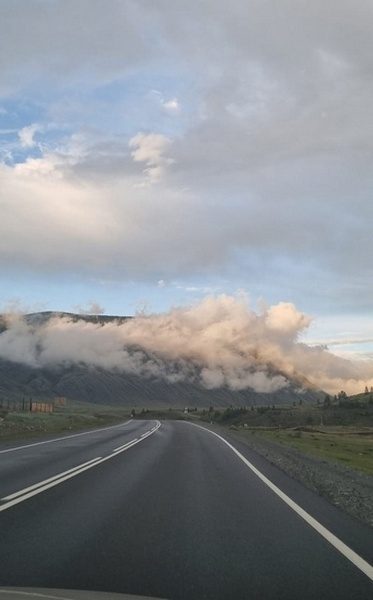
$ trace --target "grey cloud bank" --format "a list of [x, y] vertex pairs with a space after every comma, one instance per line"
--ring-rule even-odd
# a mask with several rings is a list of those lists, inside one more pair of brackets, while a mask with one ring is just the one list
[[324, 347], [309, 347], [298, 339], [311, 322], [310, 318], [297, 310], [293, 304], [285, 303], [263, 308], [259, 314], [250, 309], [245, 298], [224, 296], [208, 297], [200, 304], [187, 308], [176, 308], [165, 314], [140, 316], [122, 322], [117, 321], [101, 324], [55, 316], [41, 325], [19, 315], [8, 315], [6, 319], [7, 329], [0, 334], [0, 358], [22, 363], [35, 367], [43, 367], [64, 364], [84, 364], [141, 376], [163, 378], [171, 382], [184, 381], [196, 381], [204, 387], [212, 389], [224, 386], [232, 390], [251, 389], [258, 392], [274, 392], [288, 385], [288, 378], [298, 378], [300, 390], [305, 378], [317, 388], [336, 393], [342, 389], [348, 393], [361, 392], [366, 385], [373, 385], [370, 365], [363, 361], [352, 361], [335, 356]]

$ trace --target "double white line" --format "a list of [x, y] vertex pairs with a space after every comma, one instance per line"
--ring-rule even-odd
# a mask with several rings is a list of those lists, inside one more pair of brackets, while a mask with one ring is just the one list
[[113, 450], [111, 454], [105, 457], [97, 457], [68, 470], [16, 492], [5, 497], [1, 498], [0, 512], [7, 510], [13, 506], [22, 502], [82, 473], [87, 470], [92, 468], [110, 459], [127, 450], [133, 446], [139, 443], [154, 433], [161, 425], [160, 421], [156, 421], [156, 425], [150, 430], [141, 435], [140, 438], [136, 438], [120, 447]]

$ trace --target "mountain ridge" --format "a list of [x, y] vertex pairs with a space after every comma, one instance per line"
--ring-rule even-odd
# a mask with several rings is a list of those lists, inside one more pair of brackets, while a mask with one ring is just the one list
[[[75, 360], [66, 361], [46, 366], [34, 366], [2, 357], [0, 361], [0, 398], [15, 400], [27, 397], [48, 401], [59, 395], [69, 399], [104, 404], [128, 406], [201, 406], [249, 406], [275, 404], [289, 404], [303, 402], [315, 402], [322, 397], [323, 393], [317, 390], [301, 374], [290, 378], [267, 363], [265, 372], [274, 377], [282, 376], [286, 380], [286, 385], [274, 392], [256, 391], [249, 387], [242, 389], [232, 389], [225, 385], [209, 388], [203, 386], [197, 377], [184, 380], [178, 376], [179, 365], [177, 361], [162, 359], [171, 373], [175, 375], [174, 379], [152, 375], [142, 376], [117, 368], [107, 369]], [[82, 321], [103, 326], [108, 323], [116, 323], [121, 324], [133, 318], [125, 316], [91, 315], [52, 311], [45, 311], [23, 315], [25, 322], [36, 329], [45, 325], [53, 318], [63, 318], [75, 323]], [[7, 321], [5, 315], [0, 315], [0, 336], [7, 331]], [[198, 375], [203, 367], [190, 361], [189, 371]], [[156, 356], [142, 350], [142, 355], [149, 361], [156, 361]], [[139, 352], [137, 347], [128, 346], [129, 353]]]

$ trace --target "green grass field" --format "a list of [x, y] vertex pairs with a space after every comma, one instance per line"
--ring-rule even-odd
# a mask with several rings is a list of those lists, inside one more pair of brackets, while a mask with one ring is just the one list
[[370, 394], [360, 394], [340, 402], [334, 400], [327, 407], [321, 403], [312, 405], [302, 404], [295, 406], [267, 406], [247, 408], [229, 408], [210, 412], [201, 419], [213, 421], [230, 429], [238, 430], [246, 435], [255, 434], [295, 448], [304, 453], [313, 455], [323, 459], [338, 462], [360, 470], [369, 474], [373, 474], [373, 406]]
[[282, 430], [278, 431], [262, 430], [256, 430], [256, 434], [275, 441], [294, 447], [304, 453], [314, 455], [321, 458], [342, 463], [351, 467], [362, 471], [371, 475], [373, 474], [373, 429], [369, 429], [359, 432], [353, 429], [345, 427], [337, 428], [326, 428], [322, 431]]

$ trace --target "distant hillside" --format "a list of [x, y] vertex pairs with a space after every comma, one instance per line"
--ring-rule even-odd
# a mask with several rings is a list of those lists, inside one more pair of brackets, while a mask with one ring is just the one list
[[48, 322], [53, 317], [65, 317], [74, 322], [83, 321], [90, 323], [99, 324], [103, 325], [107, 323], [114, 322], [122, 323], [133, 318], [129, 316], [96, 315], [88, 314], [79, 314], [66, 312], [48, 311], [44, 311], [42, 312], [25, 314], [26, 321], [31, 324], [37, 325], [41, 325]]
[[47, 400], [57, 396], [65, 396], [73, 400], [79, 400], [101, 404], [131, 406], [148, 406], [152, 405], [201, 407], [218, 406], [246, 406], [272, 404], [289, 404], [294, 402], [315, 402], [324, 395], [309, 389], [299, 393], [299, 387], [296, 382], [274, 393], [259, 393], [249, 389], [235, 391], [225, 388], [207, 389], [190, 382], [171, 383], [167, 381], [153, 378], [142, 378], [124, 373], [106, 371], [101, 369], [76, 365], [65, 367], [56, 367], [52, 369], [37, 369], [17, 363], [0, 360], [0, 399], [16, 400], [22, 397]]
[[[54, 317], [61, 318], [66, 318], [73, 322], [83, 321], [87, 323], [99, 324], [103, 325], [112, 322], [123, 323], [133, 318], [128, 316], [95, 315], [87, 314], [80, 314], [56, 311], [41, 311], [43, 312], [30, 313], [23, 316], [27, 324], [37, 327], [39, 327], [47, 323]], [[6, 316], [0, 314], [0, 334], [4, 332], [7, 328], [6, 321]]]
[[[46, 367], [35, 367], [19, 362], [0, 359], [0, 401], [28, 398], [47, 400], [57, 396], [64, 396], [70, 399], [102, 404], [130, 406], [186, 406], [191, 407], [246, 406], [272, 404], [289, 404], [303, 402], [315, 402], [325, 395], [312, 389], [303, 377], [292, 380], [287, 379], [287, 385], [271, 393], [259, 392], [249, 388], [234, 391], [225, 385], [209, 390], [201, 384], [198, 379], [170, 381], [170, 378], [151, 375], [143, 376], [115, 368], [108, 369], [88, 365], [80, 361], [58, 364]], [[53, 317], [65, 317], [74, 322], [83, 322], [103, 325], [109, 323], [123, 323], [132, 317], [103, 316], [48, 312], [28, 314], [24, 320], [37, 331]], [[6, 333], [6, 321], [0, 318], [0, 336]], [[177, 361], [170, 364], [170, 373], [177, 374]], [[190, 369], [198, 375], [199, 366], [193, 363]], [[148, 356], [149, 362], [154, 362], [157, 357]], [[129, 348], [128, 352], [139, 352], [137, 348]], [[272, 376], [283, 375], [273, 370]], [[147, 355], [142, 350], [142, 357]]]

